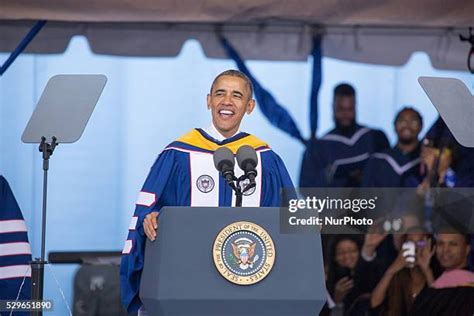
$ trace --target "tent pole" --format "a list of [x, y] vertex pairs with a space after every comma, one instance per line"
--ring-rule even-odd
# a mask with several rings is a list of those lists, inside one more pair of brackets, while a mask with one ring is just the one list
[[0, 76], [2, 76], [9, 67], [23, 51], [35, 37], [47, 22], [46, 20], [40, 20], [35, 23], [35, 24], [30, 30], [28, 33], [22, 40], [4, 63], [0, 68]]

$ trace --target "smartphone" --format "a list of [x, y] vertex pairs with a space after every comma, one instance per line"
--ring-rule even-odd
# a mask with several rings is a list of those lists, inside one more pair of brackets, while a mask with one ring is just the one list
[[349, 268], [337, 266], [335, 270], [336, 281], [344, 277], [352, 278], [351, 274], [351, 270]]
[[415, 242], [411, 241], [406, 241], [408, 242], [403, 243], [402, 248], [402, 253], [405, 260], [409, 265], [409, 267], [413, 267], [415, 266], [416, 256], [416, 246]]

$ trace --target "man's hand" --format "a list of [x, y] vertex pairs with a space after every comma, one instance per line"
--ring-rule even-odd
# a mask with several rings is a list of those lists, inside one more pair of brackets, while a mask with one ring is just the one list
[[152, 241], [156, 239], [158, 223], [157, 217], [159, 213], [160, 212], [152, 212], [147, 215], [146, 216], [143, 222], [144, 231], [148, 238]]

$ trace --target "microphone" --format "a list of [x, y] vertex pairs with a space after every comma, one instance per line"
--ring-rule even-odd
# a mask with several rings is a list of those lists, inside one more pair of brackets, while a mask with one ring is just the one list
[[258, 158], [255, 149], [248, 145], [243, 145], [238, 149], [237, 154], [237, 161], [239, 166], [245, 173], [246, 177], [250, 180], [250, 184], [254, 186], [257, 173], [256, 168], [258, 164]]
[[215, 151], [213, 155], [213, 159], [215, 167], [221, 173], [228, 183], [232, 186], [235, 177], [234, 174], [235, 159], [233, 154], [231, 150], [226, 147], [221, 147]]

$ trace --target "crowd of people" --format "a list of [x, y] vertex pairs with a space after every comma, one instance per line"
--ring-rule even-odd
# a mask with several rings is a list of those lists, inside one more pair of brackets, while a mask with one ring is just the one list
[[[454, 221], [436, 220], [434, 215], [414, 212], [407, 207], [403, 211], [403, 226], [397, 234], [390, 234], [378, 228], [378, 223], [362, 234], [354, 235], [323, 235], [323, 245], [328, 301], [320, 315], [474, 315], [474, 275], [471, 271], [473, 257], [471, 253], [473, 241], [468, 225], [471, 217], [472, 208], [457, 204], [439, 203], [438, 208], [447, 208], [441, 212], [453, 214]], [[356, 118], [356, 91], [351, 85], [343, 83], [334, 88], [333, 104], [335, 128], [320, 138], [313, 138], [304, 155], [300, 177], [300, 187], [401, 188], [411, 188], [426, 204], [430, 204], [429, 197], [432, 188], [464, 188], [474, 186], [474, 150], [459, 145], [440, 117], [422, 138], [423, 118], [414, 107], [404, 107], [395, 115], [394, 126], [397, 137], [395, 146], [391, 147], [383, 131], [358, 124]], [[431, 203], [436, 207], [437, 199]]]

